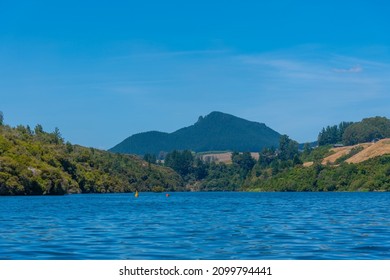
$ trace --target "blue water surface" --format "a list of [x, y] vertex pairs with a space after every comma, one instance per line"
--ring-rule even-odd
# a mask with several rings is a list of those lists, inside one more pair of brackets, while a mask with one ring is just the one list
[[203, 192], [199, 193], [173, 193], [167, 198], [164, 193], [141, 193], [138, 199], [132, 194], [91, 194], [56, 196], [0, 197], [0, 259], [148, 259], [338, 259], [390, 259], [390, 193], [264, 193]]

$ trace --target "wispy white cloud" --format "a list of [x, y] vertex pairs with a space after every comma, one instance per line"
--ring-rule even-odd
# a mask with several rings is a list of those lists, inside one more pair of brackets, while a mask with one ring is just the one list
[[[251, 66], [254, 71], [271, 73], [280, 80], [295, 82], [308, 83], [313, 81], [320, 82], [330, 82], [357, 83], [377, 81], [388, 82], [384, 77], [390, 73], [390, 64], [387, 63], [352, 57], [339, 56], [331, 54], [323, 54], [315, 56], [306, 56], [295, 55], [287, 52], [283, 54], [279, 52], [277, 54], [271, 53], [254, 55], [236, 56], [241, 63]], [[365, 74], [357, 76], [352, 75], [346, 76], [337, 75], [337, 73]]]
[[[306, 47], [301, 53], [298, 49], [248, 55], [237, 55], [235, 60], [250, 69], [253, 79], [257, 81], [259, 95], [258, 102], [252, 101], [252, 108], [247, 111], [252, 119], [261, 119], [268, 115], [270, 125], [281, 131], [290, 135], [298, 140], [303, 141], [310, 139], [315, 139], [319, 127], [337, 123], [343, 120], [356, 120], [373, 115], [383, 115], [389, 117], [390, 106], [383, 106], [378, 109], [378, 104], [390, 104], [390, 64], [388, 60], [384, 59], [380, 61], [361, 56], [346, 56], [323, 51], [308, 52]], [[309, 131], [312, 131], [312, 137], [308, 136]]]
[[334, 68], [333, 71], [339, 73], [359, 73], [363, 71], [363, 68], [360, 66], [353, 66], [355, 67], [345, 68]]
[[115, 60], [121, 60], [147, 58], [164, 58], [183, 57], [204, 56], [208, 56], [225, 55], [231, 53], [231, 50], [225, 49], [211, 49], [209, 50], [197, 50], [175, 51], [164, 51], [156, 50], [158, 51], [152, 50], [143, 51], [135, 50], [130, 53], [130, 54], [115, 56], [110, 57], [110, 59]]
[[[96, 112], [102, 111], [105, 106], [116, 108], [112, 113], [118, 120], [118, 127], [128, 125], [128, 119], [132, 121], [130, 134], [153, 129], [172, 131], [189, 124], [201, 114], [206, 114], [213, 110], [223, 111], [253, 120], [263, 122], [271, 127], [300, 141], [315, 140], [320, 127], [346, 120], [354, 120], [373, 115], [382, 115], [389, 116], [390, 105], [390, 64], [387, 59], [377, 60], [371, 59], [367, 56], [342, 55], [329, 52], [316, 46], [307, 46], [300, 48], [263, 53], [244, 54], [230, 50], [150, 51], [151, 50], [128, 52], [122, 49], [118, 56], [114, 56], [111, 52], [89, 63], [80, 64], [77, 68], [64, 67], [76, 71], [62, 72], [62, 65], [53, 64], [54, 74], [45, 76], [45, 84], [39, 80], [30, 81], [26, 90], [20, 88], [25, 83], [19, 83], [20, 92], [35, 92], [34, 98], [39, 94], [45, 93], [46, 103], [58, 104], [58, 95], [64, 95], [64, 108], [73, 107], [75, 103], [96, 105]], [[81, 106], [74, 109], [76, 113], [85, 111]], [[71, 65], [75, 62], [70, 60], [62, 63]], [[27, 79], [32, 75], [28, 73], [21, 78]], [[10, 96], [13, 95], [15, 86], [11, 87]], [[59, 92], [54, 97], [53, 92]], [[137, 123], [138, 118], [143, 120]]]

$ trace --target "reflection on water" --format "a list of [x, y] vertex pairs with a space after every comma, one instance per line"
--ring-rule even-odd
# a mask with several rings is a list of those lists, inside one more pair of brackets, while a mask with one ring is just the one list
[[171, 193], [171, 197], [166, 197], [164, 193], [140, 193], [139, 199], [130, 194], [71, 195], [56, 197], [0, 197], [0, 259], [390, 259], [390, 193], [224, 193]]

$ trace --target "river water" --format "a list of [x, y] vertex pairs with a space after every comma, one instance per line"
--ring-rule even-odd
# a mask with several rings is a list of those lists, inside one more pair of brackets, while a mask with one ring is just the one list
[[42, 260], [59, 259], [134, 259], [138, 260], [155, 259], [350, 259], [390, 259], [390, 193], [267, 193], [201, 192], [199, 193], [170, 193], [169, 198], [163, 193], [141, 193], [137, 199], [133, 194], [91, 194], [56, 196], [0, 197], [0, 259], [38, 259]]

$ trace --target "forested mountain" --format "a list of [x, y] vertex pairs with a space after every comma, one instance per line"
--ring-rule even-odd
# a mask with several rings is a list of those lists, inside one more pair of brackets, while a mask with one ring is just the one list
[[166, 133], [154, 131], [136, 134], [126, 139], [121, 143], [110, 149], [110, 151], [119, 153], [145, 155], [146, 154], [154, 154], [158, 155], [161, 152], [169, 152], [175, 150], [189, 150], [197, 152], [212, 151], [259, 151], [264, 148], [278, 147], [280, 134], [262, 123], [254, 122], [250, 121], [227, 114], [219, 112], [213, 112], [208, 115], [200, 118], [195, 124], [185, 128], [180, 129], [172, 133]]
[[102, 193], [113, 192], [150, 191], [155, 189], [162, 190], [183, 190], [183, 179], [170, 168], [150, 164], [134, 156], [116, 154], [92, 148], [87, 148], [64, 142], [58, 129], [51, 133], [44, 132], [42, 126], [37, 125], [33, 131], [27, 126], [19, 126], [15, 128], [3, 125], [3, 119], [1, 114], [0, 123], [0, 195], [54, 195], [72, 193]]

